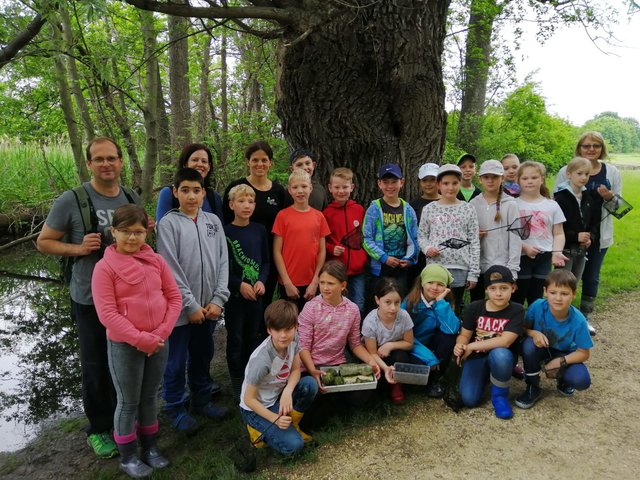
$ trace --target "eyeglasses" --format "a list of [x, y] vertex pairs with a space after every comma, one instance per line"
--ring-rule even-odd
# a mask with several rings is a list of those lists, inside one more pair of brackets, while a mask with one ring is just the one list
[[120, 157], [110, 156], [105, 158], [101, 157], [92, 158], [90, 161], [93, 163], [100, 164], [108, 163], [109, 164], [115, 164], [119, 158]]
[[114, 229], [121, 234], [126, 238], [130, 238], [132, 235], [136, 238], [142, 238], [146, 236], [147, 232], [148, 231], [144, 231], [138, 230], [134, 231], [123, 229]]
[[602, 148], [602, 144], [580, 144], [580, 148], [587, 150], [592, 149], [600, 149]]

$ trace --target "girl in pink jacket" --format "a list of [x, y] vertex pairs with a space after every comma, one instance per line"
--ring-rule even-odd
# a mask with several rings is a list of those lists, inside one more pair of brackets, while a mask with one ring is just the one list
[[[103, 259], [96, 264], [92, 279], [92, 293], [99, 318], [106, 328], [108, 342], [108, 357], [111, 374], [117, 395], [117, 405], [114, 416], [114, 438], [121, 456], [120, 467], [128, 475], [137, 478], [149, 475], [153, 469], [166, 467], [170, 462], [158, 451], [156, 438], [158, 429], [157, 412], [157, 394], [162, 378], [168, 354], [168, 347], [165, 342], [172, 330], [182, 307], [181, 295], [171, 271], [161, 256], [155, 253], [145, 242], [147, 232], [148, 218], [144, 210], [136, 205], [130, 204], [118, 208], [113, 215], [111, 231], [116, 243], [106, 249]], [[143, 449], [141, 459], [137, 453], [137, 437], [139, 433]]]

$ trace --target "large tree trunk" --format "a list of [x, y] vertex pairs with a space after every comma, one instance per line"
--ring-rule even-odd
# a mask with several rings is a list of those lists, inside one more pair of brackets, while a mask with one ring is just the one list
[[221, 78], [220, 93], [221, 127], [221, 132], [222, 141], [219, 148], [219, 166], [226, 166], [228, 158], [228, 135], [229, 131], [228, 114], [229, 107], [228, 98], [228, 76], [227, 53], [227, 35], [223, 33], [221, 40], [220, 59]]
[[210, 97], [209, 80], [209, 76], [211, 65], [211, 53], [212, 37], [209, 31], [205, 35], [204, 44], [202, 48], [202, 63], [200, 71], [199, 86], [199, 97], [197, 105], [197, 110], [196, 133], [198, 141], [202, 141], [210, 133], [208, 132], [211, 119], [209, 105]]
[[158, 132], [158, 166], [160, 169], [160, 185], [164, 186], [171, 183], [175, 171], [175, 167], [178, 158], [171, 144], [171, 132], [168, 113], [166, 107], [160, 71], [158, 68], [157, 73], [157, 98]]
[[466, 41], [465, 62], [463, 69], [462, 96], [460, 116], [458, 126], [456, 142], [461, 149], [474, 154], [477, 150], [477, 144], [480, 137], [485, 106], [488, 76], [492, 58], [491, 38], [495, 19], [500, 13], [503, 7], [496, 5], [496, 0], [472, 0], [470, 10], [469, 28]]
[[185, 144], [191, 143], [191, 136], [190, 127], [191, 123], [190, 104], [190, 94], [188, 74], [189, 67], [188, 62], [188, 41], [189, 21], [184, 18], [170, 16], [168, 21], [169, 39], [169, 87], [171, 107], [172, 145], [177, 152], [181, 151]]
[[[321, 182], [326, 184], [331, 169], [341, 166], [349, 167], [354, 171], [358, 200], [365, 203], [379, 195], [375, 180], [378, 168], [384, 163], [395, 162], [400, 164], [407, 177], [415, 178], [420, 164], [426, 161], [439, 162], [445, 145], [446, 117], [441, 62], [449, 1], [404, 0], [395, 2], [370, 2], [369, 6], [347, 11], [320, 30], [294, 40], [303, 31], [290, 31], [288, 37], [292, 45], [283, 44], [279, 50], [279, 76], [277, 86], [277, 107], [285, 135], [292, 147], [305, 146], [319, 153], [317, 173]], [[403, 196], [409, 197], [417, 191], [415, 186], [412, 192], [405, 191]]]

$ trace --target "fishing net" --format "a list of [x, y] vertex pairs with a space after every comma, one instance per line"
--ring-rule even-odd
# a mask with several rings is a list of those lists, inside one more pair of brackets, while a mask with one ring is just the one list
[[362, 249], [363, 237], [361, 226], [357, 226], [340, 239], [340, 244], [350, 249], [354, 250], [358, 250]]
[[246, 429], [242, 435], [235, 441], [229, 453], [229, 456], [237, 470], [244, 473], [249, 473], [255, 471], [257, 466], [257, 461], [256, 450], [258, 444], [263, 440], [264, 434], [270, 430], [280, 418], [279, 415], [264, 431], [255, 440], [251, 440]]
[[612, 200], [603, 204], [604, 209], [609, 213], [606, 215], [613, 215], [615, 218], [620, 219], [623, 217], [633, 209], [633, 206], [630, 204], [618, 194], [615, 194]]
[[531, 223], [532, 215], [526, 215], [517, 218], [509, 224], [491, 229], [487, 230], [487, 232], [505, 228], [507, 229], [507, 231], [518, 235], [523, 241], [529, 238], [531, 231]]
[[447, 248], [456, 249], [456, 250], [464, 247], [472, 243], [469, 241], [456, 238], [451, 238], [443, 242], [437, 246], [442, 247], [438, 250], [441, 251]]

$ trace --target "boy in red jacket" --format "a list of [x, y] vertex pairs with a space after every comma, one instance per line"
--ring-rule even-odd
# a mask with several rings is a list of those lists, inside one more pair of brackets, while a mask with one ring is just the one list
[[362, 315], [364, 309], [365, 278], [364, 271], [368, 256], [366, 252], [362, 247], [362, 224], [365, 212], [364, 207], [349, 198], [354, 189], [353, 178], [353, 172], [347, 168], [337, 168], [331, 174], [328, 189], [334, 200], [322, 211], [331, 231], [330, 235], [326, 239], [327, 259], [338, 259], [347, 266], [348, 282], [348, 296], [358, 307]]

